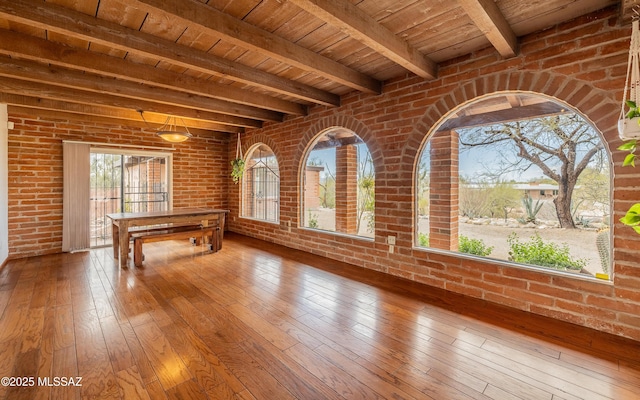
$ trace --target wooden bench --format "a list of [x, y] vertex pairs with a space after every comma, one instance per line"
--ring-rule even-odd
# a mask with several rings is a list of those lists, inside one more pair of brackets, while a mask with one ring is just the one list
[[147, 226], [138, 226], [129, 228], [128, 232], [129, 236], [129, 241], [133, 240], [133, 234], [144, 234], [156, 232], [161, 232], [166, 231], [171, 232], [192, 231], [196, 231], [203, 227], [201, 224], [171, 224], [167, 225]]
[[130, 236], [133, 240], [134, 265], [139, 268], [142, 264], [143, 259], [142, 246], [144, 242], [155, 242], [169, 240], [192, 239], [192, 245], [200, 245], [203, 239], [208, 238], [208, 246], [210, 251], [216, 252], [219, 248], [219, 226], [205, 226], [198, 225], [194, 226], [175, 226], [155, 227], [151, 229], [142, 229], [130, 233]]
[[[158, 232], [165, 231], [173, 231], [177, 232], [181, 231], [196, 230], [200, 229], [203, 226], [200, 224], [164, 224], [166, 225], [146, 226], [138, 226], [132, 227], [128, 229], [128, 241], [131, 242], [133, 238], [133, 234], [146, 233]], [[114, 231], [113, 236], [113, 241], [115, 242], [119, 241], [119, 233], [116, 231]]]

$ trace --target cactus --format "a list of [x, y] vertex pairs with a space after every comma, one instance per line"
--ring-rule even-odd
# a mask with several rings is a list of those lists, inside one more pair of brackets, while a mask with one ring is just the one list
[[527, 215], [526, 220], [527, 223], [536, 223], [538, 213], [544, 204], [538, 199], [534, 206], [532, 197], [528, 196], [522, 199], [522, 201]]
[[596, 239], [596, 243], [597, 247], [599, 253], [602, 270], [605, 274], [609, 274], [610, 262], [610, 244], [609, 229], [607, 228], [598, 232]]

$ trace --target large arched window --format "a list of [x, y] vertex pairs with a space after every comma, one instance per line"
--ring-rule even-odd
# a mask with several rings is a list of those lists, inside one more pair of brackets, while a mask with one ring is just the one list
[[611, 276], [610, 237], [610, 161], [601, 137], [591, 123], [566, 105], [548, 97], [532, 93], [510, 92], [483, 97], [459, 107], [433, 129], [421, 152], [416, 173], [416, 246], [455, 252], [507, 261], [517, 264], [584, 274], [606, 279]]
[[242, 179], [242, 216], [266, 221], [275, 222], [279, 222], [279, 205], [280, 177], [278, 163], [274, 153], [266, 144], [257, 144], [250, 148], [247, 154], [245, 164], [245, 170]]
[[303, 214], [301, 219], [304, 227], [373, 238], [374, 230], [374, 211], [375, 175], [371, 155], [366, 145], [357, 134], [345, 128], [333, 127], [319, 134], [310, 146], [303, 165], [305, 166], [302, 177], [304, 192], [301, 209]]

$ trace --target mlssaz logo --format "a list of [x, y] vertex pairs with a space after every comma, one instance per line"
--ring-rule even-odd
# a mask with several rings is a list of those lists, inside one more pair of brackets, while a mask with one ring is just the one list
[[59, 386], [82, 386], [82, 377], [38, 377], [38, 386], [50, 386], [54, 387]]

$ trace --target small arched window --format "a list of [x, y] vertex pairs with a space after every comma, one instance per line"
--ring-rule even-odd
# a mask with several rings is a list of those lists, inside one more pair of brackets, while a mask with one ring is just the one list
[[250, 148], [246, 157], [244, 173], [242, 179], [242, 217], [257, 219], [272, 222], [279, 222], [279, 208], [280, 178], [278, 163], [274, 153], [266, 144], [257, 144]]
[[302, 179], [304, 191], [302, 198], [302, 219], [304, 227], [358, 236], [373, 237], [374, 231], [375, 199], [375, 175], [371, 155], [366, 145], [358, 135], [349, 129], [338, 127], [333, 127], [319, 134], [310, 146], [305, 159]]
[[512, 263], [608, 278], [611, 274], [610, 239], [610, 160], [600, 134], [588, 120], [559, 101], [536, 93], [510, 92], [483, 97], [456, 108], [432, 132], [425, 143], [417, 165], [416, 181], [416, 246], [455, 252], [507, 261]]

